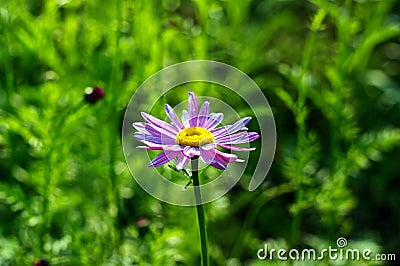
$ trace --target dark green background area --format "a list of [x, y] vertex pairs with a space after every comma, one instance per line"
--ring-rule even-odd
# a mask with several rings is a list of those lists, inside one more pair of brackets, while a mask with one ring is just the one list
[[[303, 262], [259, 261], [256, 252], [266, 244], [274, 248], [314, 248], [318, 250], [336, 245], [337, 237], [347, 237], [349, 248], [370, 249], [377, 253], [395, 253], [400, 260], [400, 169], [400, 2], [391, 0], [374, 1], [362, 0], [355, 1], [203, 0], [114, 0], [110, 1], [80, 0], [0, 0], [0, 265], [30, 265], [44, 257], [53, 265], [199, 265], [200, 249], [195, 209], [164, 204], [146, 194], [133, 179], [125, 163], [121, 143], [121, 125], [125, 108], [135, 90], [145, 79], [166, 66], [188, 60], [204, 59], [220, 61], [236, 67], [254, 79], [268, 99], [275, 117], [278, 138], [275, 160], [266, 181], [255, 192], [248, 192], [247, 188], [259, 151], [252, 152], [246, 173], [236, 186], [224, 197], [205, 206], [211, 265], [388, 265], [392, 263], [373, 261], [333, 261]], [[106, 97], [93, 105], [84, 101], [84, 91], [87, 86], [102, 86]], [[174, 105], [188, 96], [175, 89], [151, 113], [165, 119], [162, 106], [165, 101]], [[196, 93], [223, 99], [230, 96], [216, 86], [199, 85]], [[252, 115], [246, 104], [239, 99], [234, 107], [240, 115]], [[257, 123], [251, 122], [249, 129], [257, 132]], [[158, 171], [172, 171], [166, 165]]]

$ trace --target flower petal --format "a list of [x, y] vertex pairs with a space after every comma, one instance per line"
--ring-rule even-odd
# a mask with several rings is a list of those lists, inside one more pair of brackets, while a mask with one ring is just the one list
[[145, 123], [143, 122], [136, 122], [131, 125], [138, 131], [142, 133], [147, 133], [147, 131], [145, 129]]
[[221, 170], [225, 170], [227, 166], [225, 162], [221, 159], [221, 160], [216, 161], [218, 160], [216, 160], [209, 164], [212, 166], [216, 168]]
[[236, 122], [232, 125], [228, 126], [222, 130], [217, 131], [219, 132], [211, 132], [215, 135], [213, 136], [216, 137], [223, 135], [229, 135], [235, 133], [240, 130], [241, 130], [250, 122], [251, 118], [252, 117], [245, 117]]
[[221, 143], [225, 142], [234, 141], [245, 137], [249, 134], [246, 132], [241, 132], [230, 135], [220, 135], [217, 137], [215, 137], [215, 142], [221, 142]]
[[223, 114], [221, 113], [216, 113], [218, 114], [213, 113], [211, 114], [210, 114], [209, 118], [203, 125], [204, 128], [208, 130], [211, 130], [217, 126], [223, 119]]
[[236, 161], [239, 158], [236, 155], [228, 153], [225, 153], [218, 150], [216, 150], [216, 154], [217, 156], [215, 157], [221, 158], [225, 161], [224, 162], [228, 163]]
[[174, 145], [164, 145], [161, 147], [165, 150], [174, 151], [183, 151], [183, 150], [182, 146], [176, 144]]
[[225, 126], [221, 126], [217, 128], [215, 128], [209, 131], [216, 137], [222, 135], [220, 134], [226, 131], [230, 126], [231, 128], [231, 125], [227, 125]]
[[144, 112], [141, 112], [142, 116], [145, 120], [147, 122], [156, 126], [160, 128], [162, 128], [172, 133], [177, 134], [178, 132], [178, 131], [175, 127], [170, 124], [159, 119], [151, 115]]
[[162, 146], [137, 146], [136, 148], [142, 149], [153, 150], [163, 150]]
[[145, 133], [146, 135], [150, 135], [156, 137], [161, 137], [162, 134], [161, 133], [158, 129], [159, 128], [150, 127], [151, 124], [147, 123], [145, 125]]
[[229, 137], [231, 136], [227, 136], [226, 138], [216, 141], [217, 144], [241, 144], [251, 142], [259, 138], [259, 137], [258, 133], [254, 132], [246, 132], [247, 134], [239, 138], [234, 138], [230, 139]]
[[140, 141], [143, 143], [147, 145], [148, 146], [138, 146], [137, 148], [152, 150], [164, 150], [177, 151], [181, 151], [183, 150], [182, 146], [176, 144], [174, 145], [162, 145], [156, 144], [146, 141]]
[[172, 122], [177, 128], [179, 130], [183, 129], [184, 127], [183, 125], [176, 114], [176, 113], [172, 107], [170, 105], [166, 104], [165, 103], [164, 108], [165, 110], [167, 115], [171, 120]]
[[210, 102], [206, 101], [202, 104], [200, 111], [197, 122], [197, 126], [202, 128], [207, 119], [209, 115], [210, 106]]
[[189, 115], [187, 111], [185, 110], [183, 110], [182, 113], [182, 122], [185, 128], [186, 128], [190, 127], [189, 120]]
[[190, 125], [195, 125], [195, 127], [198, 121], [198, 116], [194, 116], [196, 117], [192, 117], [192, 118], [188, 120], [187, 125], [188, 123], [188, 127], [193, 127]]
[[159, 149], [157, 148], [163, 149], [163, 146], [165, 145], [157, 144], [144, 140], [141, 140], [142, 143], [150, 147], [151, 148], [155, 148]]
[[201, 145], [201, 149], [208, 150], [213, 149], [217, 146], [213, 143], [209, 143], [211, 144], [206, 144], [202, 146]]
[[160, 153], [148, 164], [148, 167], [157, 167], [162, 165], [170, 161], [176, 157], [181, 152], [177, 151], [164, 151]]
[[219, 146], [226, 149], [237, 151], [249, 152], [254, 150], [257, 148], [246, 148], [238, 147], [224, 144], [220, 144], [219, 142], [218, 146]]
[[215, 159], [216, 155], [216, 149], [206, 150], [200, 149], [200, 158], [204, 163], [208, 164], [212, 163]]
[[180, 153], [179, 155], [178, 153], [178, 158], [176, 164], [176, 168], [179, 170], [183, 169], [189, 162], [191, 160], [182, 153]]
[[165, 129], [157, 126], [153, 124], [147, 123], [145, 127], [145, 129], [153, 135], [157, 136], [158, 135], [163, 138], [167, 137], [172, 139], [176, 139], [177, 133], [172, 133]]
[[259, 137], [258, 133], [254, 132], [241, 132], [239, 133], [238, 133], [226, 136], [220, 136], [215, 138], [215, 143], [218, 144], [239, 144], [251, 142], [259, 138]]
[[197, 120], [195, 120], [191, 119], [198, 116], [198, 102], [193, 92], [189, 92], [188, 95], [189, 95], [188, 106], [188, 110], [190, 125], [190, 127], [194, 127], [197, 126]]
[[248, 134], [248, 141], [251, 142], [258, 139], [259, 138], [259, 134], [256, 132], [248, 132], [249, 136]]
[[194, 157], [195, 156], [200, 156], [200, 149], [195, 147], [186, 146], [183, 150], [184, 155], [190, 158]]
[[229, 128], [228, 133], [231, 134], [232, 134], [240, 130], [248, 124], [252, 118], [250, 117], [245, 117], [236, 122]]
[[167, 136], [162, 137], [160, 136], [153, 136], [145, 134], [140, 133], [136, 132], [138, 133], [134, 133], [134, 138], [139, 141], [143, 142], [145, 141], [156, 144], [161, 145], [172, 145], [176, 144], [175, 141], [175, 139], [168, 138]]

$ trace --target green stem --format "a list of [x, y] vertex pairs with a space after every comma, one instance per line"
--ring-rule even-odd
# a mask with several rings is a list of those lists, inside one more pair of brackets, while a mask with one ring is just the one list
[[113, 252], [117, 257], [117, 262], [120, 263], [120, 253], [121, 249], [122, 232], [119, 228], [119, 217], [122, 210], [118, 187], [118, 177], [115, 171], [115, 165], [117, 158], [116, 148], [118, 145], [118, 140], [120, 132], [118, 132], [119, 119], [117, 115], [118, 113], [118, 88], [121, 88], [122, 73], [121, 68], [121, 56], [120, 41], [121, 33], [120, 29], [122, 22], [122, 12], [121, 14], [123, 0], [116, 0], [115, 5], [115, 13], [117, 24], [117, 28], [115, 31], [114, 39], [115, 51], [112, 63], [112, 70], [110, 83], [108, 88], [110, 92], [108, 98], [109, 110], [112, 110], [112, 115], [109, 127], [109, 182], [110, 186], [108, 192], [109, 208], [114, 210], [112, 220], [113, 230], [112, 232], [113, 244], [115, 248]]
[[199, 230], [201, 243], [201, 247], [202, 265], [204, 266], [208, 266], [209, 264], [208, 257], [207, 242], [206, 225], [204, 213], [201, 196], [200, 189], [198, 174], [198, 157], [194, 157], [191, 161], [192, 172], [192, 176], [195, 196], [197, 213], [199, 226]]
[[6, 76], [5, 74], [6, 86], [6, 99], [8, 107], [7, 111], [11, 112], [12, 108], [12, 98], [15, 91], [15, 85], [14, 70], [12, 58], [10, 51], [10, 44], [11, 42], [9, 36], [9, 31], [7, 27], [9, 25], [6, 25], [5, 34], [5, 41], [7, 49], [7, 51], [5, 55], [4, 65]]

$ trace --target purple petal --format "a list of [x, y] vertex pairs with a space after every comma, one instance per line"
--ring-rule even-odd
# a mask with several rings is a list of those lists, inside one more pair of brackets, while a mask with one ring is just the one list
[[192, 124], [195, 124], [196, 125], [198, 121], [198, 116], [194, 117], [188, 120], [187, 125], [188, 123], [188, 127], [191, 127]]
[[197, 126], [202, 128], [207, 119], [209, 115], [210, 103], [211, 102], [205, 101], [202, 105], [200, 111], [197, 122]]
[[251, 142], [258, 139], [259, 138], [259, 134], [256, 132], [248, 132], [249, 136], [248, 134], [248, 141]]
[[228, 163], [236, 161], [239, 158], [236, 155], [222, 152], [218, 150], [216, 150], [216, 154], [218, 159], [222, 158], [225, 163]]
[[200, 156], [200, 149], [195, 147], [186, 146], [183, 150], [184, 155], [190, 158], [194, 157], [195, 156]]
[[157, 167], [162, 165], [170, 161], [176, 157], [181, 152], [177, 151], [164, 151], [160, 153], [148, 164], [148, 167]]
[[156, 149], [154, 150], [163, 149], [163, 146], [165, 145], [157, 144], [147, 141], [143, 140], [139, 140], [144, 144], [146, 145], [151, 149]]
[[204, 123], [203, 127], [209, 130], [210, 130], [216, 127], [223, 119], [223, 114], [221, 113], [213, 114], [215, 113], [211, 114], [208, 120]]
[[174, 145], [162, 145], [156, 144], [146, 141], [140, 141], [143, 143], [147, 145], [148, 146], [138, 146], [137, 148], [152, 150], [164, 150], [177, 151], [181, 151], [183, 150], [182, 146], [176, 144]]
[[224, 144], [218, 144], [218, 146], [219, 146], [226, 149], [237, 151], [249, 152], [254, 150], [257, 148], [245, 148], [233, 146], [228, 145]]
[[176, 145], [175, 140], [167, 137], [155, 136], [148, 135], [140, 133], [134, 133], [134, 138], [139, 141], [143, 142], [145, 141], [160, 145]]
[[162, 148], [163, 146], [164, 145], [157, 144], [143, 140], [138, 140], [140, 141], [144, 144], [150, 147], [151, 148], [152, 148], [159, 149], [157, 148], [164, 149]]
[[240, 130], [248, 124], [252, 118], [250, 117], [246, 117], [241, 119], [240, 120], [233, 124], [229, 130], [229, 134], [231, 134], [237, 132], [239, 130]]
[[173, 126], [172, 125], [161, 120], [153, 116], [146, 113], [142, 112], [142, 116], [145, 120], [147, 122], [157, 127], [162, 128], [174, 134], [178, 134], [178, 130]]
[[233, 125], [228, 126], [223, 130], [219, 130], [216, 134], [214, 131], [214, 136], [217, 137], [223, 135], [229, 135], [235, 133], [240, 130], [241, 130], [250, 122], [251, 118], [252, 117], [245, 117], [234, 123]]
[[164, 150], [175, 151], [183, 151], [183, 150], [182, 146], [176, 144], [174, 145], [164, 145], [162, 146]]
[[192, 118], [197, 117], [198, 113], [198, 102], [193, 92], [189, 92], [188, 97], [189, 97], [188, 104], [188, 110], [190, 125], [190, 127], [194, 127], [197, 126], [197, 120], [192, 120]]
[[216, 149], [206, 150], [200, 149], [200, 158], [204, 163], [209, 164], [215, 160], [216, 154]]
[[167, 137], [172, 139], [176, 139], [177, 133], [172, 133], [165, 129], [157, 126], [153, 124], [148, 124], [150, 123], [146, 124], [145, 128], [151, 135], [156, 136]]
[[179, 155], [178, 153], [178, 158], [176, 164], [176, 168], [179, 170], [183, 169], [189, 162], [191, 160], [182, 153], [180, 153]]
[[156, 142], [159, 142], [157, 141], [156, 137], [152, 136], [151, 135], [139, 132], [135, 132], [134, 134], [134, 138], [138, 141], [147, 141], [146, 138], [152, 140], [153, 138], [156, 139]]
[[216, 141], [216, 143], [221, 144], [241, 144], [251, 142], [259, 138], [259, 137], [258, 133], [254, 132], [248, 132], [247, 135], [242, 136], [241, 138], [229, 139], [229, 136], [225, 137], [228, 139], [223, 139]]
[[137, 146], [136, 148], [142, 149], [153, 150], [163, 150], [162, 146], [160, 145], [161, 146], [157, 146], [153, 145], [155, 146]]
[[190, 127], [189, 120], [189, 115], [187, 111], [185, 110], [183, 110], [182, 113], [182, 121], [185, 128], [186, 128]]
[[147, 133], [145, 129], [145, 123], [143, 122], [136, 122], [131, 125], [138, 131], [142, 133]]
[[251, 142], [259, 138], [259, 137], [258, 133], [254, 132], [241, 132], [232, 135], [221, 137], [223, 136], [220, 136], [215, 139], [215, 143], [218, 144], [239, 144]]
[[151, 127], [152, 124], [146, 123], [145, 126], [145, 133], [146, 135], [150, 135], [156, 137], [160, 137], [160, 139], [162, 135], [161, 132], [157, 129], [159, 128]]
[[176, 113], [170, 105], [166, 104], [164, 106], [167, 116], [171, 119], [172, 123], [176, 126], [178, 130], [180, 130], [184, 128], [183, 124], [181, 122], [176, 114]]
[[215, 144], [213, 143], [209, 144], [206, 144], [202, 146], [201, 145], [201, 149], [207, 150], [214, 149], [215, 148]]
[[212, 166], [216, 168], [221, 170], [225, 170], [227, 166], [225, 162], [222, 160], [220, 161], [214, 161], [211, 163], [209, 164]]
[[246, 132], [240, 132], [235, 134], [229, 135], [220, 135], [217, 137], [215, 137], [215, 142], [221, 142], [221, 143], [225, 142], [234, 141], [242, 138], [247, 136], [249, 134]]
[[224, 132], [232, 125], [226, 125], [228, 126], [223, 126], [216, 128], [215, 128], [209, 131], [216, 137], [218, 136], [222, 133], [220, 132]]

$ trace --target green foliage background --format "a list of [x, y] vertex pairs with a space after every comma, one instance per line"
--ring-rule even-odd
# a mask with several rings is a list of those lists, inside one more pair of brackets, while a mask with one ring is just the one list
[[[148, 77], [165, 66], [192, 59], [217, 60], [237, 67], [255, 80], [268, 98], [276, 119], [278, 140], [275, 160], [267, 180], [255, 192], [249, 193], [246, 188], [258, 153], [252, 153], [248, 171], [236, 187], [224, 197], [206, 206], [212, 265], [265, 265], [257, 259], [256, 252], [266, 243], [275, 248], [326, 248], [335, 244], [337, 238], [344, 235], [349, 241], [349, 247], [370, 248], [375, 252], [394, 253], [399, 257], [400, 239], [400, 173], [398, 165], [400, 160], [400, 3], [393, 0], [372, 1], [326, 0], [303, 1], [221, 0], [116, 0], [106, 1], [84, 0], [0, 0], [0, 265], [31, 265], [40, 258], [46, 258], [53, 265], [196, 265], [200, 263], [197, 222], [194, 209], [167, 205], [146, 194], [130, 176], [122, 152], [120, 130], [124, 109], [136, 88]], [[101, 85], [107, 93], [104, 99], [92, 105], [83, 101], [85, 86]], [[216, 88], [201, 91], [223, 99], [230, 96]], [[325, 260], [305, 265], [348, 265], [352, 263]], [[240, 114], [246, 114], [249, 108], [241, 102], [234, 106]], [[384, 262], [360, 261], [353, 265], [385, 265]], [[271, 264], [303, 265], [299, 262], [267, 261]], [[177, 91], [168, 98], [181, 100], [187, 97]], [[258, 130], [255, 123], [250, 125], [251, 130]]]

